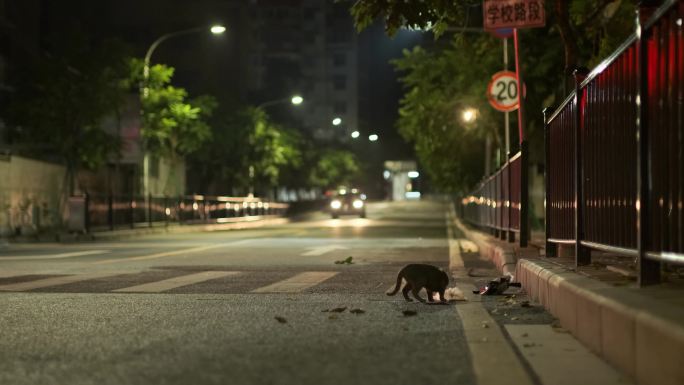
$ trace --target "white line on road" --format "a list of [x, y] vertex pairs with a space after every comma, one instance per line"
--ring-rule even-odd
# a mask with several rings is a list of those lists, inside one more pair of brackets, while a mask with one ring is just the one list
[[143, 284], [115, 290], [112, 292], [136, 292], [155, 293], [169, 290], [180, 287], [216, 279], [239, 274], [239, 272], [229, 271], [206, 271], [202, 272], [176, 277], [160, 281]]
[[89, 250], [87, 251], [71, 252], [55, 254], [35, 255], [17, 256], [0, 256], [0, 261], [17, 260], [36, 260], [57, 259], [68, 258], [81, 256], [110, 253], [110, 250]]
[[335, 250], [341, 250], [348, 249], [348, 247], [336, 245], [327, 245], [329, 246], [324, 246], [308, 248], [310, 250], [300, 255], [303, 256], [319, 256]]
[[253, 290], [252, 293], [293, 293], [300, 292], [308, 288], [317, 285], [339, 273], [335, 272], [304, 272], [287, 279]]
[[512, 347], [495, 321], [483, 306], [480, 297], [472, 294], [473, 287], [465, 269], [461, 255], [459, 242], [454, 239], [453, 222], [453, 206], [446, 216], [449, 242], [450, 269], [457, 281], [456, 285], [464, 295], [467, 301], [456, 306], [463, 328], [464, 335], [469, 348], [474, 372], [478, 385], [532, 385], [533, 381], [523, 367]]
[[233, 242], [209, 245], [197, 247], [151, 254], [133, 257], [124, 257], [93, 262], [94, 265], [137, 261], [154, 259], [172, 256], [195, 253], [208, 250], [245, 243], [252, 241], [249, 239], [242, 240]]
[[22, 282], [3, 285], [0, 286], [0, 291], [24, 291], [47, 287], [63, 285], [83, 281], [97, 279], [121, 274], [121, 272], [101, 272], [97, 273], [94, 273], [54, 277], [42, 279], [26, 282]]
[[549, 325], [505, 325], [506, 330], [521, 353], [530, 364], [535, 373], [539, 376], [542, 384], [555, 385], [572, 385], [576, 384], [591, 385], [625, 385], [633, 383], [590, 351], [568, 333], [556, 331]]

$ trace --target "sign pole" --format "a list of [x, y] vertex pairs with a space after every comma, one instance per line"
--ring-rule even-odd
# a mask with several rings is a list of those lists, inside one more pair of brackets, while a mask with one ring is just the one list
[[[510, 112], [506, 111], [504, 117], [505, 115], [505, 151], [506, 163], [510, 157], [510, 120], [509, 113]], [[504, 70], [508, 71], [508, 38], [503, 38], [503, 58]], [[520, 90], [520, 88], [517, 89]]]
[[523, 103], [522, 98], [523, 90], [522, 81], [523, 77], [521, 69], [519, 54], [519, 37], [518, 28], [514, 28], [514, 38], [515, 60], [517, 78], [518, 86], [518, 119], [519, 137], [519, 141], [521, 145], [524, 140], [524, 124]]

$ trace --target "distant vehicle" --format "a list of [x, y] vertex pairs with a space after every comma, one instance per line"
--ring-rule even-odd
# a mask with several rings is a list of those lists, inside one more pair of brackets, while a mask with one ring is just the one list
[[337, 219], [341, 215], [357, 215], [362, 218], [366, 217], [365, 203], [366, 195], [361, 193], [356, 189], [349, 190], [341, 189], [331, 197], [330, 206], [331, 215], [333, 219]]

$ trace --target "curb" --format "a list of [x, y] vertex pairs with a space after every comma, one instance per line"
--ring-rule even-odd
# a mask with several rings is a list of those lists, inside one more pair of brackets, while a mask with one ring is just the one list
[[641, 292], [648, 289], [617, 288], [591, 278], [583, 276], [549, 261], [522, 259], [517, 264], [517, 277], [532, 299], [539, 302], [552, 314], [559, 319], [561, 324], [586, 346], [609, 362], [635, 379], [639, 384], [656, 385], [676, 385], [684, 383], [684, 366], [681, 361], [684, 356], [684, 309], [658, 300], [664, 296], [681, 299], [681, 292], [674, 290], [650, 297]]
[[514, 252], [503, 247], [492, 243], [486, 235], [475, 230], [468, 229], [455, 215], [453, 218], [458, 229], [464, 233], [465, 237], [474, 242], [478, 247], [480, 255], [493, 262], [498, 270], [504, 275], [511, 276], [515, 281], [516, 271], [516, 264], [517, 260]]

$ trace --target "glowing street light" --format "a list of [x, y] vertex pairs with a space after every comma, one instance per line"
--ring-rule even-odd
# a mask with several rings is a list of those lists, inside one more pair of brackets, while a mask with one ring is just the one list
[[369, 141], [373, 142], [377, 141], [379, 137], [378, 136], [377, 134], [371, 134], [371, 136], [370, 134], [368, 138], [369, 140]]
[[474, 121], [476, 119], [477, 115], [477, 110], [473, 108], [466, 108], [462, 113], [462, 120], [466, 123], [470, 123]]
[[303, 97], [299, 95], [294, 95], [291, 99], [291, 103], [294, 105], [299, 105], [303, 103]]
[[354, 131], [351, 133], [351, 137], [355, 139], [359, 137], [360, 135], [359, 131]]
[[210, 29], [211, 33], [218, 35], [223, 33], [226, 31], [226, 27], [222, 25], [213, 25]]
[[332, 124], [335, 126], [339, 126], [342, 122], [342, 119], [338, 117], [336, 117], [332, 120]]

